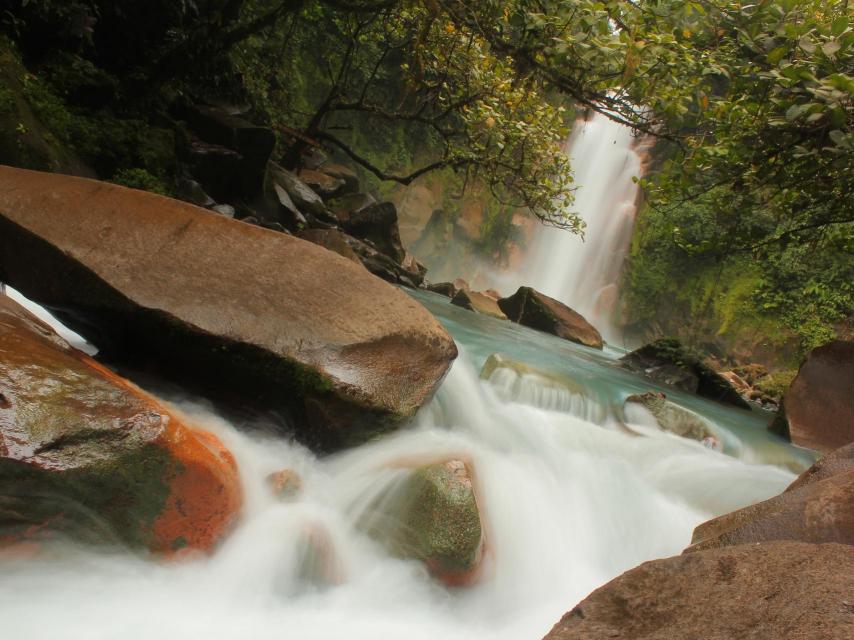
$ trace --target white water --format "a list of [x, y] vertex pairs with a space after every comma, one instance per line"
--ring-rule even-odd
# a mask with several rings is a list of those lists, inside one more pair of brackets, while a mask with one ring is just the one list
[[577, 189], [572, 209], [581, 215], [587, 226], [584, 240], [564, 230], [539, 225], [526, 252], [526, 261], [514, 278], [520, 284], [529, 285], [563, 302], [583, 315], [611, 342], [620, 342], [614, 323], [618, 294], [617, 288], [621, 269], [626, 256], [634, 223], [638, 188], [632, 179], [641, 175], [641, 159], [637, 152], [638, 141], [629, 129], [596, 113], [590, 120], [578, 122], [567, 144]]
[[[708, 518], [776, 494], [795, 477], [791, 472], [772, 466], [749, 464], [665, 433], [636, 438], [569, 413], [575, 405], [557, 404], [558, 411], [536, 407], [542, 398], [517, 388], [517, 396], [496, 393], [491, 383], [479, 380], [465, 348], [435, 400], [420, 413], [415, 424], [397, 435], [321, 461], [302, 448], [279, 439], [256, 439], [240, 433], [200, 405], [179, 403], [191, 421], [217, 432], [236, 455], [247, 496], [241, 525], [213, 557], [170, 566], [126, 555], [98, 555], [68, 546], [37, 558], [0, 559], [0, 615], [4, 639], [42, 639], [294, 639], [536, 640], [592, 589], [645, 560], [679, 553], [689, 542], [694, 526]], [[488, 547], [484, 576], [475, 588], [449, 590], [435, 583], [418, 563], [395, 559], [355, 527], [375, 497], [390, 489], [400, 476], [399, 464], [450, 458], [466, 456], [473, 464]], [[277, 503], [266, 490], [265, 475], [288, 466], [303, 475], [304, 495], [296, 503]], [[306, 554], [312, 538], [328, 550], [322, 579], [306, 575]], [[520, 337], [539, 335], [514, 327]]]

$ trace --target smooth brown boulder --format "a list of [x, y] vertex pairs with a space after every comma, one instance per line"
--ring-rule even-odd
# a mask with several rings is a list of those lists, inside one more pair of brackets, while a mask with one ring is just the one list
[[95, 181], [0, 167], [0, 279], [57, 312], [65, 321], [118, 360], [142, 359], [172, 378], [199, 383], [223, 396], [290, 411], [297, 433], [304, 441], [327, 449], [356, 444], [402, 423], [432, 396], [457, 353], [452, 338], [424, 307], [348, 260], [311, 243], [223, 217], [171, 199]]
[[529, 287], [520, 287], [514, 295], [498, 300], [498, 305], [501, 310], [511, 321], [570, 340], [577, 343], [599, 349], [603, 349], [603, 341], [599, 332], [582, 316], [562, 303]]
[[854, 637], [854, 614], [852, 602], [852, 576], [854, 572], [854, 547], [835, 544], [811, 544], [795, 542], [772, 542], [758, 545], [745, 545], [682, 555], [645, 563], [596, 590], [562, 618], [544, 640], [772, 640], [841, 640]]
[[6, 296], [0, 294], [0, 545], [47, 539], [60, 535], [95, 543], [118, 542], [168, 555], [184, 549], [210, 551], [232, 526], [243, 500], [235, 460], [214, 435], [191, 428], [148, 395], [70, 346], [51, 329]]
[[791, 491], [797, 489], [810, 483], [816, 482], [846, 471], [854, 470], [854, 442], [823, 456], [818, 460], [808, 469], [801, 474], [786, 490]]
[[828, 452], [854, 442], [854, 341], [836, 340], [817, 348], [810, 352], [784, 397], [783, 404], [784, 420], [775, 421], [776, 430], [795, 444], [822, 452]]
[[770, 499], [719, 517], [699, 525], [694, 532], [690, 552], [712, 548], [775, 540], [792, 540], [816, 543], [833, 542], [854, 545], [854, 469], [782, 493]]
[[506, 320], [507, 316], [502, 311], [498, 305], [496, 300], [480, 292], [474, 291], [468, 291], [460, 289], [456, 293], [451, 299], [451, 303], [457, 306], [479, 313], [497, 318]]

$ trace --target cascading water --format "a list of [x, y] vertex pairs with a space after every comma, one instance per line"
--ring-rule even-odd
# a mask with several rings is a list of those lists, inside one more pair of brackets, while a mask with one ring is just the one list
[[[794, 477], [792, 470], [806, 467], [811, 456], [769, 435], [758, 417], [673, 391], [668, 396], [701, 415], [721, 433], [727, 456], [692, 441], [647, 429], [643, 438], [620, 428], [620, 410], [626, 395], [656, 387], [621, 369], [608, 355], [515, 325], [465, 311], [432, 294], [413, 294], [445, 323], [461, 347], [461, 355], [433, 401], [422, 410], [412, 425], [395, 435], [322, 460], [284, 438], [242, 434], [201, 404], [175, 400], [192, 422], [218, 433], [236, 456], [247, 496], [241, 525], [213, 556], [166, 564], [119, 553], [100, 553], [71, 546], [46, 549], [34, 557], [0, 558], [0, 600], [4, 637], [20, 639], [283, 638], [306, 640], [410, 638], [537, 640], [568, 610], [594, 588], [642, 561], [678, 553], [690, 542], [692, 528], [703, 520], [779, 493]], [[436, 583], [418, 562], [395, 559], [359, 528], [375, 502], [400, 482], [402, 462], [441, 460], [464, 456], [473, 466], [488, 549], [480, 581], [470, 588], [448, 589]], [[574, 401], [555, 390], [541, 394], [536, 374], [478, 377], [483, 364], [494, 351], [536, 368], [552, 381], [568, 375], [583, 399]], [[283, 503], [272, 498], [264, 480], [268, 473], [287, 467], [301, 474], [305, 491], [297, 502]]]
[[630, 241], [634, 222], [638, 187], [632, 179], [641, 175], [641, 158], [638, 153], [638, 140], [629, 129], [596, 113], [591, 119], [577, 123], [567, 145], [573, 169], [576, 189], [573, 210], [581, 215], [587, 226], [584, 240], [564, 230], [539, 225], [526, 254], [526, 261], [513, 278], [518, 285], [529, 285], [563, 302], [585, 316], [611, 342], [619, 342], [613, 319], [617, 302], [617, 284]]

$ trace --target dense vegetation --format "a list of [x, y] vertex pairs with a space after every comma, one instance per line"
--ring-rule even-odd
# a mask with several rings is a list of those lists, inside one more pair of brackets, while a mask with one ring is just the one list
[[[583, 233], [583, 221], [571, 212], [572, 178], [561, 146], [577, 110], [594, 110], [658, 138], [652, 172], [643, 182], [646, 199], [626, 275], [628, 319], [638, 327], [678, 334], [698, 344], [722, 335], [731, 345], [752, 335], [776, 348], [796, 340], [803, 351], [846, 329], [854, 308], [854, 161], [854, 9], [847, 0], [480, 0], [150, 0], [2, 0], [0, 21], [13, 44], [5, 52], [4, 73], [13, 75], [46, 133], [94, 167], [100, 177], [169, 193], [177, 176], [168, 148], [175, 135], [174, 104], [201, 100], [250, 104], [254, 119], [275, 128], [279, 137], [278, 159], [293, 166], [305, 148], [321, 144], [359, 165], [378, 191], [439, 171], [454, 193], [474, 190], [489, 202], [483, 246], [491, 252], [512, 233], [509, 215], [522, 205], [544, 220]], [[60, 168], [69, 154], [44, 152], [30, 164]], [[21, 119], [4, 126], [23, 138], [37, 125]], [[0, 115], [10, 112], [14, 94], [0, 91]], [[19, 54], [30, 71], [11, 71]]]

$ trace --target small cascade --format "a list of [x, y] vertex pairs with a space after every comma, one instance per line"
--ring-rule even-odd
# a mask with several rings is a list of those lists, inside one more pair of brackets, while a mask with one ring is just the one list
[[633, 179], [641, 175], [642, 161], [639, 152], [639, 142], [630, 129], [596, 113], [588, 120], [578, 122], [567, 144], [577, 189], [572, 209], [581, 215], [587, 226], [584, 240], [564, 230], [539, 225], [527, 252], [527, 260], [513, 279], [520, 284], [529, 285], [563, 302], [585, 316], [611, 342], [620, 343], [614, 320], [617, 309], [620, 272], [628, 250], [635, 218], [638, 188]]

